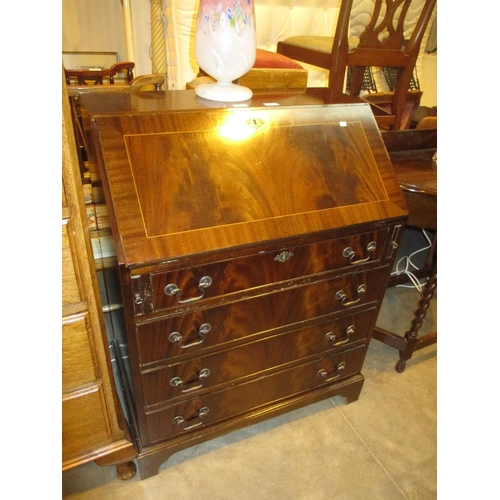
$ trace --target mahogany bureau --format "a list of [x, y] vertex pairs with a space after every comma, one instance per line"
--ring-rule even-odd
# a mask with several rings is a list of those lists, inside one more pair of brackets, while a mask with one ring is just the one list
[[407, 215], [405, 202], [371, 111], [366, 104], [324, 105], [306, 95], [254, 96], [247, 107], [204, 101], [188, 90], [167, 92], [82, 96], [83, 114], [95, 145], [91, 157], [99, 166], [117, 253], [126, 322], [133, 399], [131, 425], [136, 436], [137, 455], [141, 478], [153, 476], [173, 452], [325, 398], [342, 395], [348, 403], [358, 399], [364, 380], [361, 370]]

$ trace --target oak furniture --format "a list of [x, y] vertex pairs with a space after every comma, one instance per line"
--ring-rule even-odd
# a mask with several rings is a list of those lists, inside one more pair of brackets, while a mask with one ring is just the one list
[[[410, 84], [424, 34], [437, 0], [425, 0], [410, 36], [407, 30], [415, 11], [417, 0], [373, 0], [373, 10], [362, 12], [368, 21], [360, 34], [351, 34], [350, 29], [353, 8], [358, 6], [351, 0], [342, 0], [334, 37], [320, 36], [293, 36], [277, 43], [277, 52], [299, 61], [321, 67], [329, 70], [329, 92], [328, 102], [338, 102], [340, 94], [347, 94], [356, 99], [364, 99], [360, 94], [366, 69], [374, 67], [387, 68], [396, 68], [394, 90], [379, 96], [378, 103], [372, 95], [369, 99], [375, 112], [378, 125], [385, 129], [397, 130], [401, 128], [407, 100], [414, 110], [418, 104], [418, 95], [408, 99]], [[344, 82], [349, 73], [349, 86]]]
[[[432, 237], [432, 242], [427, 254], [423, 267], [411, 272], [419, 279], [425, 279], [426, 281], [408, 330], [404, 334], [389, 331], [378, 326], [374, 330], [373, 337], [399, 350], [399, 359], [396, 365], [396, 370], [400, 373], [405, 370], [406, 363], [412, 356], [414, 351], [433, 344], [437, 342], [437, 331], [424, 335], [418, 335], [437, 286], [437, 165], [432, 159], [437, 150], [437, 130], [426, 129], [387, 132], [383, 134], [384, 142], [388, 151], [399, 183], [403, 191], [409, 211], [407, 226], [431, 231]], [[388, 286], [393, 286], [407, 282], [404, 274], [391, 277]]]
[[135, 475], [136, 467], [133, 462], [135, 451], [123, 421], [112, 375], [110, 359], [89, 235], [87, 216], [83, 199], [82, 186], [74, 136], [68, 95], [63, 81], [62, 164], [62, 471], [94, 460], [101, 465], [115, 465], [119, 478], [128, 479]]
[[340, 395], [349, 403], [358, 399], [364, 380], [361, 370], [408, 211], [372, 112], [367, 104], [324, 105], [316, 95], [258, 95], [245, 107], [205, 100], [188, 90], [157, 93], [91, 93], [81, 96], [85, 130], [90, 130], [93, 151], [88, 160], [98, 162], [115, 244], [122, 289], [130, 365], [130, 380], [123, 380], [133, 391], [131, 432], [135, 433], [140, 476], [144, 479], [157, 473], [160, 465], [179, 450], [328, 397]]

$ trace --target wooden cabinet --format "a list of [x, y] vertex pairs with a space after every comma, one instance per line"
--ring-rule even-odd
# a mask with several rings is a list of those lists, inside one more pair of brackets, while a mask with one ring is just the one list
[[119, 476], [124, 479], [135, 475], [135, 465], [132, 461], [136, 455], [130, 440], [126, 438], [125, 428], [120, 417], [118, 401], [111, 373], [111, 365], [103, 322], [99, 295], [88, 230], [87, 216], [83, 202], [83, 194], [67, 96], [63, 91], [62, 237], [62, 470], [93, 460], [102, 465], [116, 465]]
[[156, 474], [160, 465], [178, 450], [327, 397], [341, 395], [349, 402], [358, 399], [364, 380], [361, 370], [408, 211], [370, 108], [365, 105], [324, 105], [305, 96], [254, 96], [249, 107], [203, 102], [190, 91], [174, 91], [157, 94], [83, 96], [84, 114], [96, 148], [117, 253], [126, 320], [140, 473], [142, 478]]

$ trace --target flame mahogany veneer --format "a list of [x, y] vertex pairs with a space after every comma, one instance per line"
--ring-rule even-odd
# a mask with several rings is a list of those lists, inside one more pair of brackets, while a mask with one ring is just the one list
[[315, 94], [255, 96], [246, 108], [203, 101], [191, 91], [82, 96], [84, 115], [91, 126], [95, 148], [89, 160], [98, 162], [109, 211], [118, 258], [125, 309], [134, 399], [133, 407], [139, 469], [142, 479], [157, 473], [160, 465], [181, 449], [314, 402], [340, 394], [348, 403], [358, 398], [364, 381], [361, 370], [407, 215], [405, 202], [369, 105], [359, 104], [324, 105]]

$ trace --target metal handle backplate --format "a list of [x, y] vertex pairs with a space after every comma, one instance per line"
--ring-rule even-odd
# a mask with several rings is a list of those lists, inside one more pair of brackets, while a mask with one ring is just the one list
[[202, 388], [205, 380], [210, 374], [210, 370], [207, 368], [203, 368], [198, 374], [198, 378], [191, 382], [187, 383], [183, 381], [181, 377], [173, 377], [170, 381], [170, 386], [181, 388], [181, 392], [186, 393], [194, 391]]
[[366, 291], [367, 288], [365, 284], [363, 284], [357, 287], [357, 298], [348, 301], [346, 293], [342, 290], [340, 290], [336, 293], [335, 298], [339, 301], [341, 302], [342, 306], [347, 307], [353, 306], [354, 305], [360, 302], [362, 298], [362, 296]]
[[325, 337], [326, 339], [332, 343], [332, 346], [336, 346], [335, 347], [343, 345], [349, 342], [351, 338], [351, 335], [354, 333], [355, 329], [354, 325], [350, 325], [345, 329], [344, 334], [342, 337], [338, 338], [337, 337], [333, 332], [328, 332]]
[[185, 420], [183, 416], [176, 416], [173, 420], [173, 424], [177, 425], [182, 426], [183, 431], [187, 431], [200, 426], [204, 424], [203, 419], [207, 415], [209, 411], [209, 407], [202, 407], [197, 413], [197, 414], [193, 419]]
[[191, 298], [181, 300], [180, 297], [183, 291], [175, 284], [169, 284], [165, 287], [164, 292], [167, 296], [176, 296], [179, 304], [186, 304], [190, 303], [195, 302], [203, 298], [205, 294], [205, 289], [211, 286], [212, 282], [212, 278], [209, 276], [205, 276], [200, 279], [198, 284], [198, 288], [201, 293], [199, 296]]
[[341, 375], [341, 371], [345, 369], [346, 364], [345, 362], [341, 362], [336, 366], [334, 371], [335, 375], [331, 376], [330, 375], [325, 369], [320, 369], [317, 374], [320, 378], [322, 378], [324, 382], [329, 382], [339, 378]]
[[[365, 263], [369, 261], [372, 255], [369, 255], [364, 258], [355, 259], [356, 254], [352, 247], [346, 247], [343, 251], [343, 257], [348, 258], [351, 265], [357, 265]], [[367, 245], [366, 250], [368, 254], [374, 252], [377, 246], [374, 240]]]
[[199, 339], [186, 344], [184, 344], [184, 338], [180, 332], [172, 332], [168, 338], [171, 343], [178, 342], [178, 346], [182, 349], [193, 347], [200, 344], [204, 342], [206, 338], [206, 334], [211, 330], [211, 325], [208, 323], [203, 323], [198, 330], [198, 335]]

